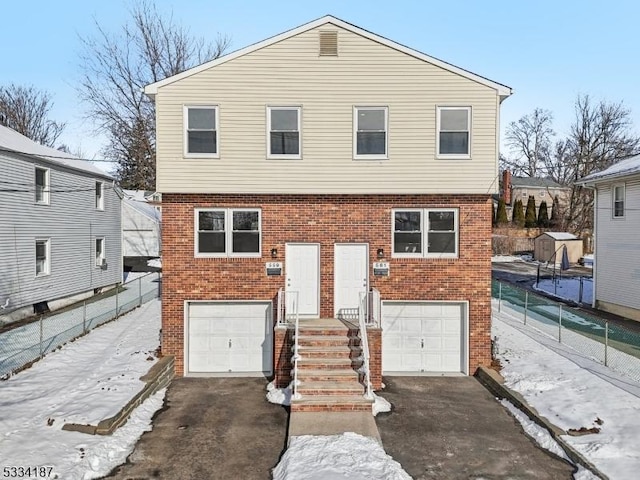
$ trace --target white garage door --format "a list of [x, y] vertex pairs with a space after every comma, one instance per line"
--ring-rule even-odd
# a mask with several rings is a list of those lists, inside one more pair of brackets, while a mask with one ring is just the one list
[[466, 309], [464, 303], [420, 302], [383, 302], [382, 311], [382, 372], [466, 373]]
[[188, 324], [186, 373], [241, 373], [272, 374], [272, 354], [273, 336], [271, 302], [195, 302], [188, 304]]

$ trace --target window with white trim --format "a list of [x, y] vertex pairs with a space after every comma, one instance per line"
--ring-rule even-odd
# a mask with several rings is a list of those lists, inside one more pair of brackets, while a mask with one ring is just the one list
[[386, 159], [388, 150], [388, 107], [354, 107], [354, 158], [359, 159]]
[[95, 239], [95, 266], [102, 267], [106, 259], [105, 252], [105, 240], [102, 236]]
[[95, 208], [99, 210], [103, 210], [104, 208], [104, 187], [103, 182], [96, 181], [95, 184]]
[[219, 208], [211, 209], [195, 209], [195, 216], [196, 227], [195, 250], [196, 256], [211, 257], [259, 257], [261, 253], [261, 209], [232, 208], [228, 209]]
[[267, 137], [268, 147], [267, 149], [269, 158], [292, 158], [297, 159], [301, 158], [301, 107], [267, 107], [267, 113], [268, 133]]
[[521, 194], [523, 198], [527, 198], [528, 200], [528, 190], [526, 189], [522, 189], [522, 193]]
[[39, 204], [49, 204], [49, 194], [50, 190], [49, 179], [49, 169], [37, 167], [35, 169], [35, 202]]
[[35, 272], [36, 276], [42, 276], [50, 274], [50, 239], [35, 239]]
[[218, 106], [184, 106], [184, 125], [185, 131], [184, 135], [185, 151], [185, 156], [189, 156], [218, 157]]
[[471, 107], [437, 107], [437, 156], [447, 158], [470, 158], [471, 128]]
[[613, 218], [623, 218], [625, 214], [625, 184], [615, 185], [613, 188]]
[[393, 218], [393, 257], [421, 257], [454, 258], [458, 256], [458, 209], [397, 209], [392, 212]]

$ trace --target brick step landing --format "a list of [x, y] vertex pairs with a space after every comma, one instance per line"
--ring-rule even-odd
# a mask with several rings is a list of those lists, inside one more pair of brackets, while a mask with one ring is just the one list
[[291, 400], [291, 412], [308, 412], [331, 411], [363, 411], [371, 413], [372, 411], [373, 400], [368, 400], [362, 395], [350, 395], [346, 396], [328, 395], [315, 395]]
[[351, 382], [317, 381], [301, 381], [298, 387], [298, 393], [303, 397], [314, 396], [341, 396], [364, 395], [364, 387], [355, 379]]

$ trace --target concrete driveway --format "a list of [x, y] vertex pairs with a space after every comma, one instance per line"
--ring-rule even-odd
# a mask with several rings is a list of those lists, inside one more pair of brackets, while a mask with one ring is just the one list
[[277, 464], [286, 444], [288, 413], [283, 407], [267, 403], [265, 396], [266, 379], [262, 378], [178, 378], [173, 381], [168, 390], [165, 409], [160, 411], [153, 420], [153, 431], [144, 433], [127, 463], [115, 469], [108, 478], [123, 480], [164, 479], [196, 480], [211, 479], [271, 479], [271, 470]]
[[379, 414], [376, 420], [385, 450], [416, 480], [427, 479], [518, 479], [555, 480], [572, 478], [573, 466], [540, 449], [525, 435], [517, 422], [474, 377], [384, 377], [386, 388], [380, 394], [393, 404], [392, 413]]

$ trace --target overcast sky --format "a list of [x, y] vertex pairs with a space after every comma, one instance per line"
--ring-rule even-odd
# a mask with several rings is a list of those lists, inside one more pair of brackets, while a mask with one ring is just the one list
[[[189, 27], [192, 33], [213, 40], [219, 32], [232, 38], [232, 51], [329, 14], [422, 52], [512, 87], [515, 93], [502, 105], [502, 127], [539, 107], [553, 111], [555, 129], [559, 135], [566, 135], [574, 116], [573, 105], [578, 94], [589, 94], [596, 100], [621, 102], [632, 111], [635, 133], [640, 133], [640, 2], [629, 0], [592, 1], [588, 0], [554, 0], [505, 1], [483, 0], [434, 1], [324, 0], [320, 1], [156, 0], [160, 13], [173, 13], [175, 20]], [[88, 154], [100, 157], [101, 139], [91, 134], [90, 122], [83, 120], [84, 106], [78, 102], [75, 89], [79, 76], [80, 37], [92, 36], [96, 30], [94, 19], [107, 31], [115, 31], [128, 19], [131, 2], [122, 0], [25, 0], [2, 2], [0, 37], [0, 86], [12, 83], [31, 85], [51, 92], [55, 105], [51, 116], [68, 124], [61, 141]]]

